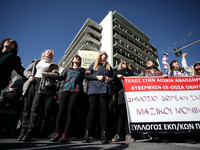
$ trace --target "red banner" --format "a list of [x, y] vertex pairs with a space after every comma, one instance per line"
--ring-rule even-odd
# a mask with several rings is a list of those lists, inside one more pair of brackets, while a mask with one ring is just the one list
[[124, 90], [127, 108], [128, 118], [130, 125], [131, 131], [142, 131], [140, 132], [149, 131], [200, 131], [200, 76], [196, 77], [171, 77], [167, 78], [159, 77], [125, 77], [123, 81]]
[[176, 90], [176, 91], [195, 90], [200, 90], [200, 77], [171, 77], [167, 78], [159, 77], [142, 77], [144, 78], [138, 77], [132, 77], [130, 78], [126, 78], [123, 80], [124, 90], [125, 92], [129, 92], [148, 91], [172, 91]]

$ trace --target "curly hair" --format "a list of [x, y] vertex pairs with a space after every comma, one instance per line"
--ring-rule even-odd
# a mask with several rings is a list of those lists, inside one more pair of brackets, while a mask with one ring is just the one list
[[176, 60], [172, 60], [174, 61], [171, 61], [169, 65], [170, 65], [170, 69], [174, 69], [173, 63], [175, 62], [179, 62]]
[[12, 49], [13, 52], [17, 54], [18, 50], [18, 45], [16, 41], [10, 38], [9, 38], [2, 40], [2, 41], [0, 45], [0, 51], [2, 51], [4, 47], [4, 43], [9, 40], [12, 40], [14, 44], [14, 49]]

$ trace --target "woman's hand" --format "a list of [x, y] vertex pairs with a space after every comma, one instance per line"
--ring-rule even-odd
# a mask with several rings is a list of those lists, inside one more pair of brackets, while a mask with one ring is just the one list
[[111, 82], [111, 78], [110, 78], [106, 76], [105, 78], [105, 82]]
[[104, 76], [100, 75], [99, 75], [95, 77], [97, 78], [97, 79], [101, 81], [104, 81]]
[[85, 71], [85, 74], [89, 74], [88, 75], [93, 73], [90, 71]]
[[186, 57], [187, 53], [183, 53], [182, 56], [184, 59]]
[[34, 82], [34, 77], [32, 76], [31, 75], [28, 79], [29, 82]]
[[117, 74], [117, 77], [121, 79], [123, 79], [124, 78], [122, 74]]
[[164, 79], [165, 78], [168, 78], [168, 75], [167, 74], [163, 74]]
[[10, 92], [14, 91], [14, 88], [8, 88], [9, 93]]
[[57, 70], [52, 70], [52, 73], [57, 73]]
[[47, 75], [47, 73], [45, 72], [43, 72], [41, 73], [43, 77], [46, 77]]

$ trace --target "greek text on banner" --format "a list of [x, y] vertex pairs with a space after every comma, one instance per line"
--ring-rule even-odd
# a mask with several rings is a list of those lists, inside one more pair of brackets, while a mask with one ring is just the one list
[[[124, 77], [123, 84], [124, 88], [128, 115], [130, 125], [132, 130], [134, 126], [135, 128], [134, 123], [139, 124], [144, 123], [142, 124], [154, 123], [154, 124], [171, 122], [169, 124], [175, 123], [179, 125], [182, 122], [188, 123], [192, 122], [199, 123], [200, 121], [200, 77], [171, 77], [167, 78], [159, 77]], [[165, 128], [161, 128], [164, 130]]]

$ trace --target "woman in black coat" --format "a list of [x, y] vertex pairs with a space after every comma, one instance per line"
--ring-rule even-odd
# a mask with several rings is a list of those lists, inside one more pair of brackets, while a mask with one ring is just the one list
[[0, 81], [0, 94], [2, 90], [8, 86], [9, 82], [11, 79], [11, 73], [14, 69], [19, 75], [24, 76], [23, 73], [25, 69], [24, 68], [21, 63], [21, 60], [19, 56], [17, 56], [17, 52], [18, 46], [17, 42], [9, 38], [2, 40], [0, 47]]
[[[129, 68], [126, 61], [122, 61], [119, 65], [117, 70], [118, 70], [117, 74], [116, 75], [116, 92], [115, 99], [117, 104], [118, 112], [117, 132], [117, 133], [112, 140], [112, 142], [117, 142], [123, 140], [122, 136], [124, 133], [125, 131], [125, 137], [126, 141], [130, 142], [134, 142], [135, 141], [131, 136], [129, 132], [127, 116], [126, 105], [125, 103], [124, 92], [123, 86], [121, 80], [125, 76], [133, 76], [133, 71], [130, 69]], [[124, 125], [124, 129], [123, 127]]]

